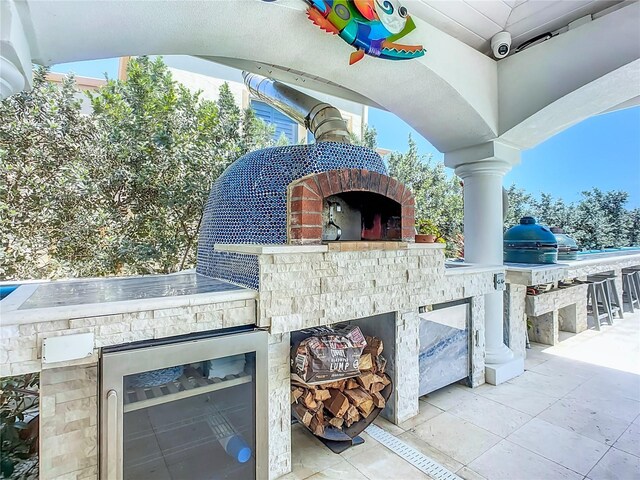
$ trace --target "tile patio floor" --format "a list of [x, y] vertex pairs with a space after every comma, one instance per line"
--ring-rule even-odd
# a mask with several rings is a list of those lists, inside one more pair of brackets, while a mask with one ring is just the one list
[[[534, 344], [528, 349], [524, 375], [499, 386], [484, 385], [474, 390], [454, 384], [421, 398], [419, 415], [399, 426], [380, 419], [377, 424], [465, 479], [510, 480], [605, 480], [640, 480], [640, 311], [599, 330], [590, 330], [577, 335], [561, 334], [563, 341], [555, 347]], [[365, 444], [352, 448], [340, 455], [333, 454], [299, 424], [292, 430], [293, 472], [282, 479], [406, 480], [430, 478], [365, 434]]]

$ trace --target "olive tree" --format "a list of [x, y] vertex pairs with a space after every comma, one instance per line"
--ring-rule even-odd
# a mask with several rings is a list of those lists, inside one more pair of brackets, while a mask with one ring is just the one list
[[110, 224], [103, 208], [103, 199], [94, 180], [95, 166], [100, 163], [101, 152], [96, 125], [90, 117], [82, 115], [80, 101], [76, 96], [73, 77], [66, 77], [58, 88], [46, 81], [46, 69], [38, 68], [34, 71], [33, 89], [16, 94], [0, 102], [0, 229], [2, 233], [2, 251], [0, 261], [0, 277], [5, 279], [38, 277], [73, 276], [82, 272], [88, 259], [94, 264], [96, 274], [107, 273], [95, 258], [96, 243], [100, 243], [98, 231]]
[[462, 187], [457, 177], [447, 175], [443, 164], [434, 162], [432, 156], [419, 154], [415, 141], [409, 136], [408, 149], [405, 153], [395, 152], [391, 153], [388, 159], [389, 171], [390, 175], [409, 187], [414, 194], [416, 203], [416, 222], [427, 222], [435, 227], [440, 237], [448, 243], [448, 254], [453, 255], [457, 254], [454, 244], [461, 235], [463, 226], [463, 200]]
[[0, 225], [2, 229], [2, 257], [0, 261], [0, 275], [6, 279], [42, 278], [173, 272], [194, 265], [197, 236], [205, 202], [213, 181], [233, 161], [248, 151], [272, 144], [273, 129], [257, 118], [251, 110], [242, 111], [235, 102], [227, 84], [222, 85], [217, 102], [202, 99], [199, 92], [192, 92], [174, 81], [169, 70], [162, 61], [140, 57], [129, 62], [127, 80], [109, 80], [105, 86], [89, 95], [93, 112], [86, 116], [81, 111], [81, 93], [75, 89], [73, 77], [66, 77], [59, 87], [47, 82], [45, 68], [35, 69], [33, 90], [12, 96], [0, 102], [0, 156], [2, 176], [0, 206]]

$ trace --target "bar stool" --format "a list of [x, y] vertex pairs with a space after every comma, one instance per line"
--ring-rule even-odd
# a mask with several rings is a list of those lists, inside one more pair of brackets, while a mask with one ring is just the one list
[[588, 316], [590, 313], [594, 321], [597, 330], [600, 330], [601, 324], [601, 319], [605, 319], [609, 325], [613, 324], [612, 316], [607, 295], [605, 289], [606, 279], [601, 280], [597, 280], [588, 280], [587, 299], [587, 308]]
[[630, 312], [633, 313], [635, 308], [640, 308], [640, 271], [635, 269], [623, 269], [622, 272], [623, 294], [623, 302], [628, 304]]
[[606, 281], [603, 285], [608, 302], [610, 311], [612, 315], [612, 319], [617, 313], [618, 318], [623, 319], [624, 317], [622, 300], [617, 289], [616, 282], [615, 283], [616, 277], [613, 275], [593, 275], [588, 277], [588, 280], [599, 281]]

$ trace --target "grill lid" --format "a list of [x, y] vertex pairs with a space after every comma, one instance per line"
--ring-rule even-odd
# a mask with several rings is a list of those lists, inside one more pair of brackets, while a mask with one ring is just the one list
[[557, 250], [558, 244], [556, 238], [548, 227], [538, 224], [534, 217], [527, 216], [521, 218], [520, 224], [513, 227], [507, 230], [504, 235], [504, 248], [511, 250]]
[[570, 236], [565, 233], [562, 228], [558, 227], [551, 227], [551, 231], [554, 235], [557, 241], [559, 253], [572, 252], [578, 252], [579, 248], [576, 241]]

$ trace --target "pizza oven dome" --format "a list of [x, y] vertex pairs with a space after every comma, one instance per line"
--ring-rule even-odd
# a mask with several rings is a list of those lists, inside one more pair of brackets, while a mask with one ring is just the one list
[[321, 143], [268, 148], [248, 153], [229, 166], [215, 182], [207, 202], [199, 239], [197, 268], [200, 273], [211, 273], [209, 267], [213, 261], [215, 244], [287, 244], [287, 189], [292, 182], [308, 175], [340, 169], [359, 169], [386, 175], [386, 168], [379, 154], [368, 148], [344, 143], [320, 142]]

